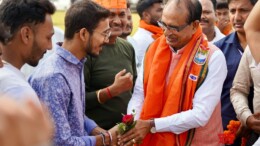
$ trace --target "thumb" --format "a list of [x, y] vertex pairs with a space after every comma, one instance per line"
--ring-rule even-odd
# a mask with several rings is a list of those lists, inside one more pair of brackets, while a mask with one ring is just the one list
[[260, 119], [260, 113], [255, 113], [254, 116], [256, 119]]

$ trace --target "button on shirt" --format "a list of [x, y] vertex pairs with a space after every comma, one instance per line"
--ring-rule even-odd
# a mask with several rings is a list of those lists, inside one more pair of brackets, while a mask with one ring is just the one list
[[94, 136], [89, 136], [93, 129], [97, 126], [95, 122], [84, 115], [85, 107], [85, 89], [83, 71], [83, 66], [86, 59], [79, 60], [73, 55], [68, 51], [61, 47], [56, 44], [55, 52], [37, 67], [35, 73], [30, 77], [29, 81], [32, 86], [40, 98], [47, 106], [54, 120], [55, 127], [55, 131], [54, 140], [55, 145], [70, 146], [93, 146], [96, 144], [96, 140]]

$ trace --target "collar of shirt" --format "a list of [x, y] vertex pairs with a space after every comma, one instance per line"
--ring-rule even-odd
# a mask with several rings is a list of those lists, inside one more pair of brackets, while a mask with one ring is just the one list
[[212, 41], [208, 41], [212, 43], [213, 43], [225, 37], [226, 36], [222, 33], [221, 32], [218, 28], [217, 26], [214, 26], [215, 35]]
[[82, 67], [86, 61], [88, 59], [84, 58], [81, 60], [77, 59], [76, 56], [75, 57], [72, 53], [58, 45], [54, 46], [56, 47], [55, 49], [57, 54], [63, 58], [67, 61], [80, 67]]
[[18, 69], [11, 64], [7, 62], [4, 60], [2, 60], [4, 65], [4, 69], [5, 68], [11, 71], [21, 78], [25, 80], [26, 81], [24, 74]]
[[227, 43], [236, 45], [238, 50], [241, 52], [245, 52], [244, 51], [239, 42], [238, 37], [236, 32], [234, 32], [230, 34], [228, 38], [225, 42]]
[[171, 50], [174, 54], [182, 54], [184, 50], [185, 45], [183, 48], [182, 48], [178, 50], [174, 49], [173, 47], [169, 46]]

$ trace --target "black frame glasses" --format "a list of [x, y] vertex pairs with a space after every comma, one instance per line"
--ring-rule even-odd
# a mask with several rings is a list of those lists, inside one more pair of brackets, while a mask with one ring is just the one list
[[164, 30], [166, 30], [166, 29], [172, 32], [176, 31], [174, 32], [180, 32], [181, 31], [189, 25], [190, 24], [187, 24], [179, 26], [169, 26], [165, 24], [165, 23], [161, 21], [157, 21], [158, 25]]
[[93, 32], [97, 32], [97, 33], [102, 35], [103, 37], [104, 35], [104, 41], [108, 40], [111, 35], [111, 31], [105, 32], [107, 33], [104, 32], [100, 33], [102, 32], [95, 31]]

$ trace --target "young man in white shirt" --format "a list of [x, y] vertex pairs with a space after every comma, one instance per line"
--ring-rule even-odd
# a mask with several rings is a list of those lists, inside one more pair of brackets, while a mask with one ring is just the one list
[[140, 0], [137, 4], [136, 8], [141, 20], [140, 20], [138, 29], [137, 30], [133, 36], [133, 38], [137, 44], [138, 48], [135, 48], [137, 63], [136, 61], [137, 68], [140, 68], [143, 58], [148, 47], [152, 42], [163, 34], [162, 29], [158, 26], [157, 21], [159, 21], [161, 18], [163, 7], [162, 0]]
[[0, 93], [16, 99], [24, 101], [25, 98], [30, 98], [34, 101], [39, 104], [39, 100], [35, 92], [26, 80], [23, 74], [21, 73], [20, 68], [26, 63], [35, 67], [46, 51], [52, 48], [51, 39], [54, 32], [53, 29], [53, 25], [51, 15], [55, 12], [55, 8], [52, 3], [47, 0], [37, 1], [39, 0], [29, 0], [27, 1], [3, 1], [0, 6], [0, 21], [6, 26], [10, 27], [11, 37], [8, 41], [3, 47], [2, 52], [3, 52], [2, 57], [4, 66], [0, 70]]

